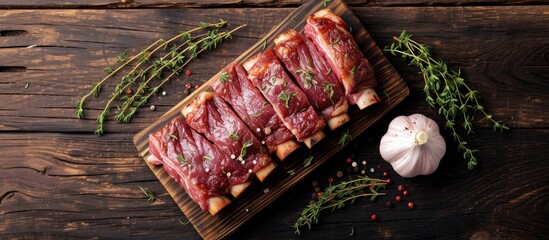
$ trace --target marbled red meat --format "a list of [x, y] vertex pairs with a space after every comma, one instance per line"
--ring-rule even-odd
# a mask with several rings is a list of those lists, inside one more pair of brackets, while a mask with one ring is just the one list
[[243, 167], [231, 160], [229, 156], [217, 146], [213, 145], [202, 136], [194, 131], [180, 118], [176, 118], [156, 132], [149, 135], [149, 151], [150, 155], [147, 159], [151, 164], [158, 165], [162, 165], [168, 174], [179, 184], [183, 187], [191, 198], [205, 211], [209, 211], [213, 215], [231, 201], [225, 196], [230, 190], [231, 182], [226, 173], [236, 176], [246, 176], [246, 171]]
[[358, 105], [360, 109], [381, 101], [373, 89], [377, 83], [373, 68], [360, 50], [353, 38], [347, 29], [347, 25], [343, 19], [333, 13], [328, 9], [324, 9], [308, 17], [305, 29], [305, 35], [311, 39], [330, 65], [332, 70], [343, 84], [347, 98], [349, 103]]
[[291, 29], [276, 37], [274, 41], [276, 45], [274, 48], [276, 55], [284, 65], [286, 69], [294, 78], [300, 87], [307, 96], [311, 104], [322, 116], [332, 130], [347, 122], [350, 118], [347, 114], [348, 104], [339, 82], [337, 78], [331, 70], [312, 42], [297, 31]]
[[309, 148], [325, 136], [321, 130], [325, 126], [325, 122], [315, 111], [309, 103], [305, 94], [292, 81], [285, 71], [283, 67], [276, 57], [272, 49], [267, 49], [265, 52], [258, 54], [247, 61], [243, 65], [248, 73], [248, 79], [257, 87], [272, 106], [285, 125], [299, 141], [305, 142]]
[[[213, 92], [203, 92], [187, 107], [182, 111], [188, 125], [196, 131], [205, 135], [207, 139], [211, 141], [228, 153], [233, 161], [242, 165], [247, 171], [245, 175], [235, 175], [230, 177], [231, 180], [245, 177], [255, 173], [261, 182], [275, 166], [268, 154], [267, 149], [263, 147], [259, 141], [240, 119], [236, 115], [228, 105], [219, 97], [215, 96]], [[231, 182], [232, 185], [242, 183], [239, 179], [240, 182]]]
[[273, 108], [247, 78], [247, 74], [243, 67], [236, 63], [232, 63], [223, 70], [221, 74], [211, 85], [215, 93], [227, 102], [238, 116], [267, 148], [270, 153], [276, 152], [277, 157], [282, 160], [299, 147], [290, 131], [284, 125], [280, 119], [276, 114]]

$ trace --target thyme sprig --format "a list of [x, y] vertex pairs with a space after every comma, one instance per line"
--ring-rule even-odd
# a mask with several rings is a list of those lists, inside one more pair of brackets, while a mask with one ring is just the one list
[[[105, 82], [124, 70], [125, 67], [134, 66], [121, 77], [121, 81], [116, 85], [114, 91], [101, 112], [97, 119], [98, 125], [95, 133], [101, 135], [104, 131], [104, 124], [107, 119], [113, 103], [117, 100], [121, 100], [124, 102], [116, 108], [119, 110], [114, 119], [118, 122], [129, 122], [133, 116], [137, 113], [137, 109], [147, 103], [151, 97], [157, 93], [163, 85], [169, 81], [172, 77], [181, 73], [184, 67], [203, 52], [215, 48], [224, 40], [232, 37], [232, 33], [244, 27], [245, 25], [239, 26], [229, 31], [223, 32], [218, 31], [228, 23], [220, 18], [220, 22], [207, 24], [201, 21], [199, 26], [190, 30], [181, 33], [167, 40], [160, 39], [155, 42], [131, 58], [127, 59], [127, 51], [123, 52], [116, 60], [121, 64], [115, 68], [109, 67], [108, 75], [104, 78], [97, 82], [93, 83], [91, 91], [82, 97], [76, 104], [76, 116], [81, 119], [84, 115], [83, 107], [87, 98], [91, 96], [97, 96]], [[124, 94], [125, 90], [130, 89], [134, 85], [138, 86], [136, 91], [127, 91], [128, 95]], [[156, 86], [152, 86], [152, 80], [159, 79], [160, 81]], [[157, 58], [154, 57], [160, 52], [166, 52]], [[206, 33], [194, 33], [203, 30]], [[166, 72], [170, 72], [167, 76], [163, 76]]]
[[336, 143], [337, 144], [343, 146], [352, 140], [352, 136], [349, 131], [349, 129], [346, 129], [348, 130], [342, 132], [340, 136], [340, 137]]
[[238, 159], [242, 160], [241, 159], [246, 157], [248, 153], [247, 150], [247, 149], [253, 145], [252, 141], [250, 140], [249, 140], [245, 142], [242, 146], [240, 154], [238, 158]]
[[151, 202], [151, 203], [157, 200], [161, 200], [155, 196], [153, 192], [140, 186], [137, 187], [147, 196], [147, 202]]
[[370, 178], [366, 176], [359, 176], [355, 179], [351, 178], [347, 181], [343, 181], [337, 184], [327, 187], [318, 198], [318, 200], [312, 204], [310, 204], [302, 211], [300, 216], [293, 226], [296, 234], [300, 234], [300, 227], [307, 226], [311, 229], [312, 224], [317, 224], [319, 219], [320, 213], [325, 210], [331, 209], [333, 211], [344, 207], [346, 203], [354, 203], [355, 200], [362, 197], [370, 197], [371, 202], [378, 196], [386, 194], [384, 193], [377, 192], [387, 184], [386, 180]]
[[456, 129], [460, 123], [467, 135], [473, 133], [473, 123], [475, 112], [479, 112], [483, 115], [483, 119], [493, 125], [494, 131], [501, 131], [510, 129], [501, 121], [497, 121], [493, 119], [492, 115], [488, 114], [480, 102], [480, 96], [478, 91], [472, 89], [464, 80], [461, 76], [460, 70], [450, 70], [446, 64], [441, 60], [435, 60], [430, 53], [430, 47], [419, 43], [411, 39], [412, 36], [404, 31], [397, 37], [392, 37], [396, 41], [383, 49], [395, 56], [399, 55], [405, 60], [409, 60], [409, 64], [418, 67], [421, 71], [425, 85], [423, 89], [426, 95], [426, 101], [430, 107], [438, 108], [438, 114], [444, 117], [446, 121], [445, 128], [450, 130], [453, 138], [458, 145], [458, 150], [463, 153], [463, 158], [468, 161], [467, 166], [471, 171], [477, 164], [477, 159], [474, 154], [477, 150], [469, 148], [466, 142]]

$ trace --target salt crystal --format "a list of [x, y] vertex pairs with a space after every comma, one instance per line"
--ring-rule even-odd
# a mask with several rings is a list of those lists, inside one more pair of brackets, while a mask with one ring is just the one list
[[374, 172], [374, 168], [371, 168], [370, 171], [371, 172], [373, 173]]
[[163, 91], [162, 94], [164, 96], [167, 94], [166, 91]]
[[269, 192], [269, 188], [265, 188], [267, 189], [264, 189], [264, 193], [268, 193]]

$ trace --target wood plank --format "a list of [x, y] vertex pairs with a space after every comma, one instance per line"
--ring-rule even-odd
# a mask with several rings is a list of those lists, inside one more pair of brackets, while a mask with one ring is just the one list
[[[168, 83], [166, 88], [168, 95], [152, 99], [151, 104], [157, 105], [157, 111], [142, 109], [130, 124], [107, 124], [107, 132], [136, 132], [150, 124], [183, 98], [184, 83], [200, 84], [219, 70], [207, 66], [224, 66], [255, 42], [293, 9], [179, 9], [175, 10], [69, 10], [34, 11], [20, 10], [0, 11], [0, 30], [21, 30], [27, 32], [20, 35], [0, 37], [0, 55], [11, 57], [0, 58], [0, 68], [7, 70], [14, 66], [26, 67], [26, 72], [10, 72], [0, 71], [0, 131], [26, 131], [93, 132], [95, 128], [95, 118], [106, 100], [107, 92], [98, 100], [91, 101], [86, 105], [87, 111], [84, 121], [75, 119], [73, 105], [89, 88], [89, 84], [100, 79], [104, 67], [115, 63], [115, 58], [125, 49], [137, 51], [159, 38], [172, 36], [182, 29], [187, 29], [199, 20], [214, 21], [220, 17], [235, 25], [247, 23], [248, 27], [236, 33], [234, 39], [223, 44], [219, 49], [204, 56], [188, 67], [193, 71], [193, 76]], [[549, 87], [545, 76], [549, 75], [549, 61], [546, 56], [549, 51], [549, 22], [539, 20], [539, 16], [547, 15], [549, 6], [534, 7], [444, 7], [354, 8], [355, 12], [380, 47], [390, 43], [390, 37], [405, 29], [415, 35], [417, 39], [434, 47], [436, 55], [444, 59], [450, 66], [461, 67], [467, 80], [481, 92], [489, 111], [515, 128], [549, 127], [549, 104], [545, 97]], [[409, 67], [397, 58], [390, 59], [412, 88], [412, 93], [406, 104], [414, 107], [400, 109], [405, 113], [432, 112], [424, 103], [421, 91], [422, 81], [414, 69]], [[249, 15], [262, 15], [262, 18], [245, 18]], [[24, 88], [28, 81], [30, 87]]]
[[[417, 238], [421, 239], [446, 238], [470, 239], [474, 235], [487, 235], [491, 238], [533, 239], [545, 237], [547, 217], [546, 211], [549, 194], [545, 180], [549, 171], [545, 158], [549, 143], [544, 140], [549, 133], [548, 129], [518, 129], [501, 136], [495, 135], [489, 130], [480, 130], [473, 140], [479, 149], [479, 168], [472, 172], [465, 171], [464, 162], [451, 146], [438, 171], [431, 176], [406, 179], [399, 178], [378, 156], [379, 141], [395, 112], [378, 123], [354, 141], [362, 145], [348, 148], [273, 204], [233, 235], [230, 239], [284, 239], [293, 238], [316, 239], [347, 239], [351, 224], [355, 230], [355, 238]], [[0, 231], [2, 238], [88, 238], [92, 236], [100, 238], [178, 239], [199, 239], [198, 235], [191, 225], [180, 225], [181, 212], [133, 148], [132, 134], [107, 135], [100, 138], [87, 134], [31, 133], [0, 133], [0, 183]], [[315, 179], [324, 183], [338, 169], [345, 169], [344, 159], [351, 153], [356, 154], [355, 159], [369, 161], [368, 168], [381, 163], [382, 168], [370, 176], [378, 178], [382, 170], [388, 170], [395, 184], [388, 186], [387, 195], [374, 202], [363, 200], [341, 210], [325, 214], [312, 231], [304, 230], [301, 237], [294, 235], [292, 225], [313, 191], [310, 182]], [[390, 209], [385, 206], [385, 202], [395, 198], [397, 184], [404, 184], [410, 192], [408, 200], [415, 201], [416, 209], [411, 211], [401, 204]], [[161, 200], [150, 204], [136, 186], [142, 186], [152, 190]], [[374, 212], [380, 217], [379, 222], [370, 222], [369, 215]]]
[[[148, 164], [194, 227], [204, 239], [222, 239], [231, 234], [263, 209], [273, 202], [312, 171], [329, 159], [347, 144], [337, 144], [343, 131], [349, 131], [356, 134], [360, 134], [401, 102], [409, 95], [409, 90], [404, 81], [396, 71], [347, 5], [340, 1], [332, 1], [328, 6], [333, 12], [341, 17], [352, 30], [354, 38], [360, 49], [364, 52], [374, 69], [378, 81], [377, 92], [383, 93], [381, 102], [361, 111], [356, 108], [349, 108], [350, 121], [346, 123], [344, 128], [331, 132], [326, 132], [326, 137], [309, 150], [305, 148], [295, 152], [279, 164], [285, 166], [276, 168], [269, 174], [269, 178], [261, 183], [247, 189], [246, 193], [213, 217], [198, 206], [185, 192], [182, 188], [166, 171], [163, 167]], [[302, 6], [285, 18], [262, 38], [233, 61], [242, 63], [259, 53], [263, 51], [265, 42], [268, 48], [273, 47], [273, 39], [288, 29], [302, 30], [306, 23], [307, 17], [325, 7], [320, 3], [311, 2]], [[149, 135], [156, 132], [177, 117], [181, 117], [181, 110], [194, 101], [198, 94], [207, 91], [211, 91], [209, 85], [220, 77], [221, 71], [192, 94], [180, 102], [155, 122], [135, 135], [134, 141], [138, 151], [145, 161], [149, 156]], [[310, 165], [304, 168], [303, 159], [309, 157], [314, 159]], [[294, 173], [289, 175], [287, 169], [291, 169]]]
[[[187, 1], [163, 0], [71, 0], [67, 1], [43, 0], [5, 0], [0, 5], [0, 9], [41, 8], [137, 8], [169, 8], [200, 7], [296, 7], [308, 1], [302, 0], [233, 0], [229, 1], [217, 0]], [[348, 0], [347, 3], [351, 6], [433, 6], [431, 5], [444, 6], [492, 5], [496, 4], [501, 5], [515, 5], [538, 4], [543, 3], [538, 0], [504, 0], [495, 2], [492, 0], [430, 0], [426, 1], [422, 0]]]

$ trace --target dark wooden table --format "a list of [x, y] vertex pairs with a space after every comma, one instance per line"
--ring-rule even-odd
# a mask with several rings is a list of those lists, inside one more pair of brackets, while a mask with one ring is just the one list
[[[0, 5], [0, 239], [25, 238], [35, 239], [86, 238], [200, 239], [193, 226], [179, 223], [186, 218], [138, 154], [131, 138], [185, 97], [184, 88], [185, 83], [202, 84], [301, 4], [296, 0], [272, 1], [223, 1], [211, 0], [195, 3], [180, 1], [144, 0], [140, 1], [78, 0], [59, 1], [5, 0]], [[447, 131], [443, 130], [448, 149], [439, 169], [430, 176], [402, 179], [379, 156], [379, 141], [391, 120], [398, 115], [421, 113], [436, 120], [442, 128], [444, 120], [426, 105], [422, 91], [423, 81], [415, 69], [394, 56], [388, 58], [409, 85], [411, 93], [406, 100], [363, 134], [355, 137], [353, 144], [280, 198], [232, 235], [231, 239], [481, 239], [501, 238], [516, 239], [544, 239], [549, 233], [549, 173], [549, 98], [549, 4], [543, 1], [507, 1], [471, 0], [397, 1], [382, 0], [378, 1], [348, 1], [351, 7], [379, 46], [390, 44], [392, 36], [404, 29], [413, 34], [417, 40], [432, 46], [435, 54], [453, 67], [461, 69], [467, 81], [481, 93], [487, 109], [497, 119], [505, 121], [512, 130], [502, 134], [494, 133], [490, 126], [477, 119], [475, 134], [465, 138], [478, 151], [479, 166], [473, 172], [468, 170]], [[103, 137], [94, 135], [96, 117], [106, 100], [106, 95], [86, 104], [86, 119], [75, 119], [74, 106], [77, 100], [89, 90], [89, 85], [104, 76], [103, 68], [115, 63], [117, 56], [126, 49], [140, 50], [159, 38], [167, 38], [202, 21], [214, 21], [220, 17], [233, 24], [249, 24], [217, 50], [207, 53], [188, 67], [194, 74], [168, 83], [166, 96], [157, 96], [149, 103], [156, 106], [155, 112], [145, 108], [128, 124], [108, 123]], [[381, 171], [388, 171], [394, 183], [386, 189], [387, 195], [373, 202], [363, 200], [331, 213], [323, 214], [319, 224], [297, 236], [291, 227], [311, 197], [313, 179], [323, 183], [335, 175], [335, 169], [346, 170], [345, 158], [352, 155], [358, 161], [366, 160], [376, 171], [370, 176], [381, 177]], [[411, 210], [394, 201], [397, 184], [404, 184], [410, 192], [405, 201], [415, 201], [416, 207]], [[150, 189], [160, 200], [150, 204], [138, 186]], [[369, 218], [373, 212], [380, 217], [374, 223]], [[386, 207], [386, 201], [393, 201], [393, 208]]]

